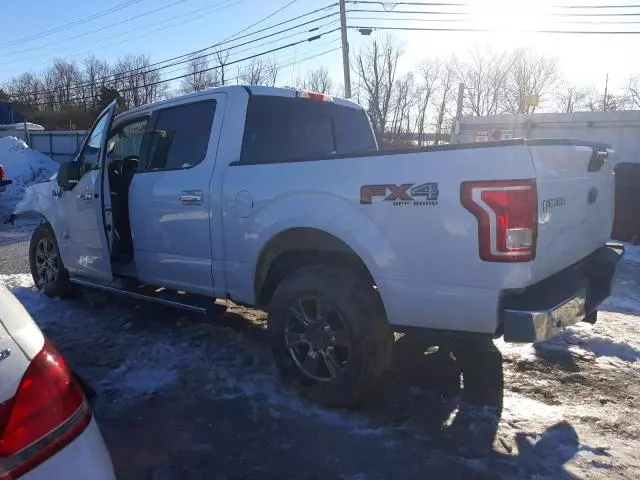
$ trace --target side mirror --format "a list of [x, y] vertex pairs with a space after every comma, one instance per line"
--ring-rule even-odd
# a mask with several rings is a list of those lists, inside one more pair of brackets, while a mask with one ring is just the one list
[[58, 171], [57, 178], [58, 185], [64, 190], [69, 190], [73, 189], [80, 179], [82, 175], [81, 172], [81, 163], [72, 161], [61, 164]]

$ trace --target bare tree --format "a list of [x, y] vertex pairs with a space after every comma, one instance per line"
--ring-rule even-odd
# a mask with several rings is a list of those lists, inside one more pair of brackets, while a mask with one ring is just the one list
[[355, 67], [361, 98], [369, 113], [374, 131], [380, 145], [383, 145], [387, 131], [392, 97], [396, 78], [398, 62], [402, 52], [402, 46], [395, 41], [393, 37], [388, 36], [381, 40], [374, 38], [367, 46], [355, 56]]
[[411, 71], [396, 81], [393, 92], [391, 122], [387, 136], [387, 142], [395, 147], [403, 147], [411, 145], [412, 122], [411, 122], [416, 92], [414, 76]]
[[544, 101], [544, 97], [552, 92], [558, 85], [560, 77], [557, 58], [553, 58], [542, 55], [537, 55], [525, 48], [519, 48], [513, 54], [507, 76], [506, 91], [504, 97], [505, 104], [504, 111], [516, 114], [523, 114], [534, 113], [537, 107], [533, 105], [525, 105], [526, 96], [538, 96], [539, 101]]
[[181, 81], [181, 91], [184, 93], [188, 93], [200, 91], [218, 85], [219, 83], [218, 74], [217, 70], [210, 68], [208, 58], [205, 56], [194, 56], [188, 60], [187, 71], [188, 76], [184, 77]]
[[417, 118], [416, 119], [416, 131], [418, 138], [418, 147], [424, 144], [425, 129], [427, 125], [427, 111], [433, 96], [436, 90], [442, 65], [441, 62], [426, 60], [419, 65], [419, 72], [421, 79], [416, 91]]
[[240, 82], [249, 85], [255, 85], [274, 86], [276, 82], [279, 71], [279, 67], [274, 58], [257, 57], [250, 60], [249, 64], [243, 67], [238, 70], [238, 78]]
[[119, 60], [114, 67], [114, 88], [121, 93], [124, 108], [131, 108], [153, 102], [163, 98], [166, 93], [167, 89], [166, 83], [161, 82], [162, 79], [159, 71], [150, 67], [150, 58], [145, 55], [127, 55]]
[[105, 61], [99, 59], [93, 55], [84, 59], [83, 64], [83, 71], [81, 75], [82, 97], [85, 98], [84, 104], [92, 110], [97, 108], [99, 96], [102, 88], [108, 83], [111, 70], [109, 64]]
[[439, 78], [437, 106], [434, 129], [435, 138], [434, 145], [437, 145], [442, 142], [452, 120], [451, 108], [454, 100], [455, 88], [455, 84], [457, 77], [457, 62], [455, 57], [442, 61]]
[[507, 52], [495, 52], [489, 49], [482, 50], [476, 49], [471, 52], [468, 60], [457, 64], [457, 74], [461, 82], [465, 84], [466, 90], [464, 101], [464, 106], [466, 113], [475, 116], [485, 116], [500, 113], [506, 91], [508, 76], [513, 60]]
[[331, 93], [333, 89], [333, 83], [329, 75], [328, 69], [323, 66], [307, 71], [305, 77], [297, 80], [297, 87], [321, 93]]
[[7, 89], [11, 96], [13, 101], [37, 107], [41, 100], [43, 88], [42, 82], [35, 74], [28, 72], [20, 75], [9, 82]]
[[586, 111], [604, 111], [604, 95], [598, 91], [594, 86], [593, 86], [585, 90], [584, 109]]
[[580, 88], [569, 85], [557, 87], [556, 100], [557, 109], [561, 112], [566, 113], [573, 113], [587, 109], [588, 97], [589, 93], [588, 89]]
[[215, 52], [216, 60], [216, 64], [218, 68], [219, 84], [224, 86], [226, 83], [226, 65], [228, 65], [230, 52], [227, 50], [226, 52], [218, 51]]
[[628, 99], [630, 108], [636, 109], [640, 109], [640, 76], [635, 76], [630, 78], [627, 86], [626, 95]]
[[59, 59], [55, 59], [52, 67], [49, 69], [48, 74], [52, 82], [52, 88], [54, 92], [56, 105], [61, 109], [67, 109], [72, 106], [74, 97], [81, 97], [78, 92], [76, 87], [81, 80], [81, 74], [75, 62]]

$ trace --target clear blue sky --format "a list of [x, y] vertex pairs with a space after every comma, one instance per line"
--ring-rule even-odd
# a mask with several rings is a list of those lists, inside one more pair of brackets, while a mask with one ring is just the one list
[[[47, 36], [32, 38], [43, 32], [122, 4], [127, 0], [32, 0], [23, 2], [11, 1], [2, 7], [0, 35], [0, 83], [25, 71], [42, 71], [55, 57], [80, 60], [91, 53], [113, 62], [126, 53], [147, 53], [156, 61], [208, 46], [244, 28], [286, 4], [291, 0], [143, 0], [126, 8], [91, 21], [83, 22]], [[638, 4], [637, 0], [470, 0], [472, 16], [468, 25], [479, 28], [497, 28], [497, 33], [404, 32], [395, 34], [405, 43], [405, 53], [400, 69], [405, 70], [422, 58], [456, 54], [462, 56], [474, 46], [487, 45], [499, 49], [528, 46], [541, 53], [558, 56], [565, 75], [569, 80], [582, 86], [595, 85], [603, 87], [605, 73], [609, 72], [612, 88], [621, 88], [631, 74], [640, 74], [640, 36], [576, 36], [518, 33], [519, 29], [561, 27], [545, 23], [535, 14], [550, 5], [567, 4]], [[339, 33], [334, 33], [317, 41], [277, 53], [278, 62], [288, 66], [282, 70], [279, 82], [286, 85], [307, 69], [319, 65], [327, 65], [336, 83], [341, 83], [342, 75], [339, 51], [303, 62], [299, 61], [339, 46]], [[297, 0], [290, 7], [253, 29], [262, 28], [334, 2], [328, 0]], [[369, 39], [352, 30], [349, 35], [353, 53]], [[377, 24], [423, 26], [424, 22], [381, 22]], [[260, 47], [235, 55], [235, 59], [278, 45]], [[351, 24], [364, 25], [373, 23], [368, 20], [350, 20]], [[304, 38], [309, 34], [302, 33], [281, 43]], [[640, 31], [640, 23], [622, 27]], [[360, 4], [357, 8], [381, 8], [381, 6]], [[588, 29], [607, 28], [601, 25], [589, 25]], [[337, 16], [319, 23], [337, 21]], [[352, 13], [351, 18], [367, 15]], [[334, 29], [337, 23], [323, 29]], [[628, 19], [640, 21], [640, 16]], [[609, 29], [620, 28], [610, 24]], [[640, 8], [630, 11], [640, 13]], [[179, 70], [170, 75], [180, 75]]]

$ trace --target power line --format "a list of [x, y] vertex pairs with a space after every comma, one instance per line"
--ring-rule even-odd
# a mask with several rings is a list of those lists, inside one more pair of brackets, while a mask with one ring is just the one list
[[[462, 2], [448, 2], [444, 3], [436, 2], [400, 1], [394, 1], [354, 0], [347, 0], [346, 3], [355, 4], [375, 4], [380, 5], [384, 8], [389, 5], [394, 6], [400, 5], [419, 6], [473, 6], [478, 4]], [[640, 4], [627, 4], [605, 5], [600, 4], [596, 5], [551, 5], [550, 8], [561, 9], [617, 9], [640, 8]]]
[[[281, 22], [230, 40], [224, 39], [214, 44], [207, 47], [153, 63], [149, 66], [154, 66], [205, 51], [210, 50], [222, 45], [251, 36], [294, 21], [305, 17], [337, 6], [339, 4], [335, 3], [297, 16]], [[163, 31], [183, 24], [193, 20], [189, 20], [181, 22], [149, 32], [96, 48], [92, 50], [68, 56], [65, 58], [74, 58], [79, 56], [91, 54], [98, 50], [126, 43], [132, 40], [144, 37], [159, 31]], [[28, 58], [35, 59], [51, 56], [48, 54]], [[19, 59], [7, 63], [14, 63], [23, 61], [25, 59]], [[282, 32], [289, 31], [301, 25], [280, 31]], [[234, 5], [246, 0], [238, 0]], [[6, 72], [9, 70], [1, 70], [0, 72]], [[225, 8], [233, 5], [226, 5]], [[240, 32], [238, 32], [232, 36], [235, 36]], [[309, 21], [307, 24], [314, 23]], [[24, 69], [29, 70], [29, 68]]]
[[[233, 52], [233, 55], [237, 55], [243, 53], [248, 52], [257, 48], [261, 48], [281, 41], [308, 32], [300, 32], [280, 38], [244, 49]], [[202, 55], [204, 56], [193, 57], [175, 64], [168, 65], [161, 68], [168, 68], [176, 65], [190, 62], [193, 59], [198, 59], [207, 57], [209, 55]], [[306, 39], [301, 40], [302, 42], [307, 41], [311, 38], [326, 36], [337, 31], [336, 29], [325, 32], [322, 32]], [[165, 75], [184, 71], [185, 67], [184, 66], [176, 69], [162, 72]], [[136, 76], [136, 73], [123, 77], [118, 76], [115, 80], [122, 81]], [[149, 70], [145, 69], [140, 71], [140, 73], [148, 74], [159, 71], [161, 69]], [[82, 89], [75, 86], [70, 90], [75, 91], [79, 91]], [[225, 66], [231, 63], [227, 62], [217, 68], [227, 67]], [[41, 92], [44, 93], [54, 93], [54, 91], [50, 91], [48, 92]], [[189, 72], [188, 75], [192, 75], [195, 72]], [[204, 70], [199, 70], [195, 73], [199, 73]]]
[[471, 15], [473, 12], [457, 12], [435, 11], [427, 11], [405, 10], [398, 10], [400, 11], [393, 10], [385, 11], [387, 10], [364, 9], [350, 9], [347, 13], [372, 13], [387, 14], [391, 13], [396, 14], [414, 14], [437, 15], [466, 16]]
[[[110, 29], [114, 27], [155, 13], [185, 2], [189, 0], [177, 0], [175, 1], [163, 6], [146, 12], [132, 17], [129, 17], [118, 22], [99, 28], [63, 39], [59, 41], [47, 44], [47, 47], [53, 46], [93, 34], [102, 31]], [[3, 52], [3, 56], [11, 56], [20, 54], [38, 49], [43, 47], [33, 47], [28, 49], [12, 52], [5, 54]], [[226, 3], [231, 0], [224, 0], [214, 6], [218, 6], [223, 3]], [[204, 9], [200, 9], [189, 13], [193, 13]], [[205, 8], [212, 7], [210, 6]]]
[[[322, 56], [340, 50], [341, 47], [337, 47], [332, 49], [309, 56], [305, 58], [297, 59], [285, 64], [278, 64], [278, 69], [286, 68], [290, 66], [305, 62]], [[178, 89], [167, 92], [166, 95], [172, 95], [183, 94], [182, 90]], [[208, 94], [207, 89], [200, 92], [195, 92], [194, 98], [201, 95], [203, 96]], [[225, 84], [227, 85], [222, 85], [223, 87], [232, 85], [234, 84]], [[197, 94], [200, 93], [200, 95]]]
[[[228, 4], [220, 7], [210, 12], [191, 19], [185, 20], [138, 35], [132, 36], [116, 42], [105, 44], [91, 50], [65, 56], [65, 60], [93, 54], [97, 51], [114, 46], [130, 42], [130, 41], [145, 37], [157, 32], [163, 31], [183, 25], [190, 22], [196, 21], [225, 9], [234, 6], [248, 0], [236, 0]], [[203, 9], [176, 16], [172, 18], [157, 22], [141, 27], [141, 29], [156, 25], [174, 21], [178, 18], [198, 12], [205, 9]], [[34, 60], [34, 59], [51, 57], [51, 54], [35, 55], [28, 58], [22, 58], [8, 62], [3, 62], [6, 64], [19, 63], [26, 60]], [[109, 39], [108, 37], [97, 40], [93, 42], [89, 42], [85, 45], [93, 43], [99, 43]], [[37, 67], [17, 67], [23, 70], [29, 70]], [[72, 47], [66, 49], [58, 50], [56, 53], [67, 51], [76, 47]], [[0, 70], [0, 73], [15, 70], [15, 68], [11, 69]], [[207, 9], [211, 8], [211, 5], [205, 8]]]
[[221, 41], [229, 40], [234, 38], [238, 35], [247, 31], [272, 17], [276, 15], [282, 11], [296, 2], [298, 0], [291, 0], [291, 1], [267, 15], [250, 25], [242, 29], [228, 37], [225, 38]]
[[[349, 21], [358, 20], [369, 20], [392, 21], [425, 22], [443, 22], [445, 23], [470, 22], [473, 20], [455, 20], [439, 18], [429, 19], [423, 18], [397, 17], [389, 18], [368, 16], [370, 17], [349, 17]], [[606, 24], [609, 25], [613, 24], [620, 25], [629, 25], [640, 24], [640, 20], [625, 21], [605, 20], [592, 20], [594, 21], [586, 20], [582, 21], [564, 20], [549, 20], [549, 23], [560, 24], [589, 25], [593, 24], [598, 25]]]
[[[224, 64], [224, 69], [231, 65], [239, 64], [239, 63], [272, 53], [294, 47], [301, 44], [310, 42], [321, 38], [321, 35], [317, 35], [308, 38], [283, 45], [255, 54], [239, 59], [233, 60]], [[192, 73], [188, 73], [177, 76], [148, 83], [139, 87], [134, 87], [117, 90], [120, 94], [144, 88], [150, 88], [162, 84], [188, 77]], [[29, 105], [34, 106], [48, 106], [53, 104], [62, 105], [66, 105], [66, 102], [52, 101], [44, 101]], [[87, 100], [92, 100], [94, 96], [84, 96], [70, 99], [71, 102], [81, 102]], [[210, 67], [205, 69], [199, 70], [199, 73], [203, 73], [216, 70], [223, 68], [223, 66], [219, 66]], [[339, 28], [322, 34], [325, 35], [338, 31]], [[42, 95], [46, 93], [56, 93], [52, 91], [38, 93]]]
[[[365, 9], [350, 9], [349, 12], [358, 13], [400, 14], [414, 14], [437, 15], [464, 16], [477, 15], [479, 12], [446, 11], [436, 10], [387, 10]], [[543, 12], [532, 16], [547, 17], [619, 17], [640, 16], [640, 12], [630, 13], [632, 12], [616, 13], [545, 13]]]
[[[209, 55], [194, 56], [224, 43], [229, 43], [232, 41], [226, 41], [203, 49], [197, 50], [163, 61], [152, 63], [144, 67], [146, 73], [151, 73], [165, 69], [182, 63], [186, 63], [194, 59], [202, 58]], [[336, 13], [323, 16], [299, 24], [291, 27], [234, 45], [224, 49], [218, 49], [217, 52], [224, 52], [282, 34], [295, 29], [315, 23], [318, 21], [329, 18], [338, 14]], [[117, 75], [119, 79], [126, 79], [134, 76], [141, 70], [138, 68], [122, 71], [124, 72], [113, 73], [106, 76], [95, 79], [90, 82], [86, 82], [75, 85], [72, 90], [77, 91], [92, 84], [104, 82], [105, 83], [115, 80]], [[274, 27], [269, 27], [235, 39], [239, 40], [246, 37], [256, 35], [254, 34]], [[54, 89], [41, 92], [41, 94], [54, 93]], [[299, 35], [306, 32], [298, 32], [285, 38], [289, 38], [295, 35]], [[163, 63], [167, 64], [156, 68], [150, 68]], [[310, 33], [321, 27], [316, 27], [309, 30]], [[173, 60], [178, 60], [185, 59], [177, 62], [167, 63]], [[335, 22], [330, 22], [324, 26], [330, 25]], [[132, 74], [123, 78], [122, 75]], [[283, 38], [274, 40], [279, 42]], [[332, 32], [326, 32], [322, 34], [327, 34]]]
[[[402, 27], [380, 26], [371, 26], [363, 27], [349, 26], [348, 28], [359, 30], [365, 28], [375, 30], [388, 30], [411, 31], [429, 31], [452, 32], [473, 32], [496, 33], [495, 29], [464, 28], [448, 27]], [[518, 33], [533, 33], [556, 34], [605, 35], [619, 35], [640, 34], [640, 31], [592, 31], [564, 30], [517, 30]]]
[[392, 2], [380, 1], [367, 1], [349, 0], [344, 3], [359, 4], [376, 4], [381, 5], [384, 9], [388, 5], [396, 6], [400, 5], [421, 6], [419, 5], [430, 6], [472, 6], [473, 4], [461, 2], [448, 2], [444, 3], [440, 2], [416, 2], [396, 1]]
[[52, 34], [95, 19], [100, 18], [114, 12], [125, 8], [134, 4], [139, 3], [144, 0], [131, 0], [121, 4], [117, 5], [109, 9], [97, 13], [71, 22], [45, 31], [38, 34], [19, 38], [12, 41], [0, 44], [0, 48], [11, 46], [27, 41], [48, 36]]

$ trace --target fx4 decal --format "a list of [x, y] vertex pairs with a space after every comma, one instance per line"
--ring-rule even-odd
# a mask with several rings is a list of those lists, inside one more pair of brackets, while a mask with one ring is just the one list
[[360, 191], [360, 204], [372, 204], [375, 197], [384, 197], [383, 201], [391, 202], [395, 205], [433, 206], [438, 204], [438, 200], [439, 192], [437, 183], [426, 183], [417, 185], [412, 183], [398, 185], [392, 184], [362, 185]]

